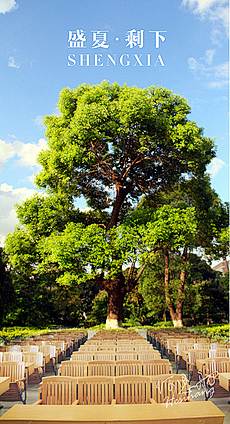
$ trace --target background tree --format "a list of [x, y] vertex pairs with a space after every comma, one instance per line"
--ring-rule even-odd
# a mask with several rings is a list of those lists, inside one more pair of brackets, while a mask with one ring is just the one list
[[[159, 247], [164, 259], [164, 292], [166, 304], [175, 326], [182, 326], [182, 314], [185, 297], [184, 291], [189, 258], [190, 254], [194, 248], [202, 248], [205, 253], [211, 255], [212, 258], [221, 257], [226, 250], [226, 226], [228, 222], [228, 212], [227, 205], [222, 203], [213, 189], [211, 188], [208, 176], [201, 178], [192, 178], [175, 186], [173, 191], [160, 192], [143, 198], [138, 207], [132, 214], [134, 220], [143, 221], [151, 223], [152, 229], [152, 243]], [[175, 257], [177, 261], [177, 268], [175, 273], [174, 262]], [[159, 284], [160, 286], [161, 277], [159, 277]]]
[[7, 265], [7, 256], [2, 248], [0, 248], [0, 288], [1, 286], [0, 293], [0, 321], [3, 325], [6, 321], [6, 317], [9, 312], [11, 309], [12, 305], [14, 302], [14, 291], [10, 271]]
[[228, 321], [229, 306], [228, 308], [229, 292], [228, 277], [221, 275], [221, 273], [214, 271], [206, 261], [194, 254], [190, 254], [185, 292], [184, 313], [190, 323], [197, 324], [209, 324], [212, 322], [217, 322]]
[[[203, 135], [203, 130], [188, 119], [190, 109], [186, 100], [164, 88], [152, 87], [141, 89], [104, 82], [97, 86], [83, 85], [73, 90], [66, 88], [61, 91], [58, 107], [62, 116], [47, 116], [44, 123], [47, 127], [48, 148], [40, 153], [38, 160], [43, 168], [36, 180], [38, 187], [46, 189], [48, 196], [56, 196], [64, 199], [74, 205], [76, 199], [83, 195], [88, 205], [96, 212], [95, 216], [103, 214], [103, 219], [95, 224], [77, 223], [71, 220], [62, 231], [52, 228], [52, 233], [44, 236], [44, 243], [39, 242], [39, 254], [43, 256], [46, 268], [52, 269], [55, 265], [60, 273], [59, 283], [67, 286], [88, 280], [83, 274], [89, 273], [88, 279], [93, 279], [108, 295], [107, 326], [117, 326], [122, 320], [122, 306], [125, 295], [133, 290], [146, 264], [136, 273], [135, 263], [137, 259], [136, 248], [124, 228], [114, 231], [120, 227], [130, 209], [134, 208], [141, 196], [167, 189], [172, 190], [175, 184], [192, 177], [202, 178], [207, 165], [215, 155], [213, 141]], [[74, 234], [78, 234], [82, 244], [73, 244], [68, 246], [68, 252], [60, 248], [67, 241], [67, 237], [73, 241]], [[128, 260], [131, 264], [127, 275], [123, 274], [123, 266], [127, 268]], [[138, 243], [140, 230], [136, 229], [134, 241]], [[49, 249], [50, 268], [44, 253]], [[103, 249], [99, 246], [102, 241]], [[122, 239], [124, 235], [128, 240]]]
[[[206, 261], [194, 253], [190, 253], [187, 264], [187, 272], [184, 290], [183, 313], [183, 318], [184, 325], [195, 325], [216, 322], [228, 321], [229, 280], [227, 274], [223, 276], [218, 272], [214, 271]], [[171, 317], [168, 311], [165, 299], [164, 286], [164, 261], [162, 253], [160, 251], [154, 259], [145, 269], [139, 283], [139, 289], [142, 294], [148, 311], [148, 315], [152, 317], [151, 324], [164, 319], [164, 313], [170, 321]], [[180, 271], [180, 255], [175, 254], [170, 257], [170, 268], [172, 276], [170, 280], [170, 295], [174, 303], [177, 298], [177, 285], [176, 278]]]

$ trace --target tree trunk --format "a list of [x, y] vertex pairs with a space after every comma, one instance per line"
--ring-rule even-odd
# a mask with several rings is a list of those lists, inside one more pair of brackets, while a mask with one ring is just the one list
[[182, 319], [178, 319], [178, 317], [175, 321], [174, 319], [173, 322], [174, 328], [179, 328], [183, 327], [183, 323]]
[[122, 326], [122, 320], [123, 302], [126, 291], [125, 288], [125, 279], [122, 273], [119, 277], [111, 281], [107, 285], [106, 290], [108, 293], [109, 298], [108, 303], [107, 317], [106, 324], [106, 329], [117, 328]]
[[[170, 298], [169, 289], [170, 274], [169, 271], [169, 254], [168, 250], [164, 250], [165, 270], [165, 291], [166, 303], [172, 320], [175, 328], [183, 327], [182, 316], [182, 303], [178, 297], [177, 307], [175, 311]], [[179, 291], [178, 295], [180, 294], [181, 296], [180, 288]], [[180, 287], [181, 289], [181, 284]]]

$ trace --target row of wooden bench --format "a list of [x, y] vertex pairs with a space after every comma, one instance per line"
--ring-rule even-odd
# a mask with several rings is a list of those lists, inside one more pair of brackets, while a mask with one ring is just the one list
[[168, 374], [153, 376], [129, 375], [112, 377], [104, 376], [72, 377], [62, 376], [44, 377], [40, 385], [39, 394], [39, 399], [38, 404], [51, 405], [64, 405], [78, 404], [82, 405], [103, 404], [111, 404], [114, 400], [117, 404], [130, 403], [135, 403], [166, 402], [172, 399], [186, 402], [190, 400], [189, 384], [185, 375]]
[[99, 361], [95, 360], [87, 362], [88, 361], [62, 361], [58, 371], [58, 375], [67, 376], [73, 376], [77, 377], [88, 376], [103, 376], [136, 375], [152, 375], [169, 374], [172, 370], [169, 360], [165, 359], [156, 359], [152, 360], [145, 360], [147, 361], [135, 360]]

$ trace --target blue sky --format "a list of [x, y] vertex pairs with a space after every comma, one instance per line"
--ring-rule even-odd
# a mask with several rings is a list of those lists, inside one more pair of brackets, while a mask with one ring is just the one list
[[6, 0], [0, 0], [0, 89], [1, 93], [0, 116], [0, 243], [3, 243], [6, 234], [12, 231], [17, 222], [13, 205], [32, 195], [36, 190], [33, 184], [33, 174], [39, 171], [36, 161], [36, 157], [40, 150], [46, 147], [45, 129], [42, 123], [44, 114], [57, 114], [56, 106], [60, 90], [64, 87], [74, 88], [83, 83], [97, 84], [104, 80], [142, 87], [153, 85], [165, 87], [186, 98], [191, 108], [190, 119], [197, 122], [198, 126], [204, 128], [204, 135], [216, 139], [217, 155], [209, 167], [212, 178], [212, 185], [223, 201], [228, 201], [228, 13], [228, 0], [117, 0], [113, 2], [106, 0]]

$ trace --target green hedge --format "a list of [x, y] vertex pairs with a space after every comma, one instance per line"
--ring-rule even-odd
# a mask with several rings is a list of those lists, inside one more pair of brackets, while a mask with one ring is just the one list
[[44, 329], [33, 328], [29, 327], [3, 327], [1, 331], [0, 332], [0, 338], [1, 342], [6, 343], [9, 341], [16, 339], [23, 338], [31, 337], [35, 335], [40, 335], [38, 334], [46, 333], [51, 330], [48, 327]]
[[195, 332], [198, 332], [212, 338], [217, 339], [222, 339], [226, 341], [226, 342], [229, 341], [229, 324], [223, 324], [219, 325], [215, 324], [213, 324], [206, 326], [202, 326], [190, 327], [190, 331], [191, 330]]

